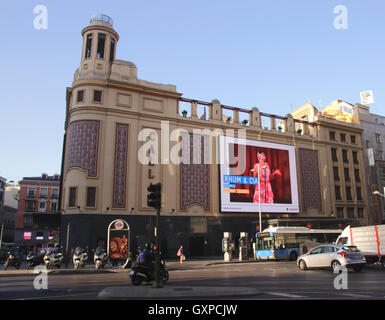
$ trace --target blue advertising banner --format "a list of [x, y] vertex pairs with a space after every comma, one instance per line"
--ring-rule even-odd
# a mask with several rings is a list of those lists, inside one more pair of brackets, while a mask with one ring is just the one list
[[223, 178], [224, 185], [225, 184], [237, 184], [254, 185], [258, 185], [258, 179], [257, 177], [241, 176], [228, 175], [224, 175]]

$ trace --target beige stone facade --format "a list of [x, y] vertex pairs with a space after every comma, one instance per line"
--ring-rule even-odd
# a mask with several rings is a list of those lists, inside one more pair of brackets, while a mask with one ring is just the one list
[[[222, 225], [221, 219], [230, 219], [229, 228], [238, 222], [250, 224], [250, 232], [256, 228], [250, 223], [258, 219], [257, 213], [223, 213], [220, 209], [219, 169], [216, 163], [208, 165], [196, 172], [209, 182], [200, 190], [195, 190], [193, 185], [182, 187], [184, 170], [196, 170], [171, 163], [142, 165], [137, 157], [140, 149], [147, 141], [140, 141], [140, 134], [143, 129], [152, 129], [162, 137], [162, 125], [169, 124], [169, 133], [176, 129], [183, 129], [190, 133], [195, 129], [218, 131], [234, 130], [236, 136], [239, 130], [245, 129], [247, 139], [295, 146], [299, 202], [299, 212], [290, 214], [263, 214], [263, 219], [282, 218], [308, 219], [317, 222], [328, 221], [328, 226], [334, 225], [337, 229], [341, 223], [367, 224], [367, 191], [361, 185], [365, 179], [362, 154], [361, 130], [357, 124], [338, 121], [325, 116], [309, 103], [286, 116], [277, 116], [261, 112], [257, 108], [243, 109], [223, 105], [217, 100], [207, 102], [184, 98], [174, 85], [154, 83], [138, 79], [136, 66], [132, 63], [115, 59], [119, 37], [110, 23], [96, 20], [83, 30], [82, 61], [75, 73], [72, 87], [67, 88], [66, 136], [64, 157], [62, 203], [64, 222], [79, 215], [84, 220], [88, 216], [124, 216], [135, 225], [135, 219], [141, 217], [150, 219], [157, 213], [147, 206], [147, 188], [150, 183], [161, 182], [163, 186], [161, 215], [166, 219], [176, 219], [185, 218], [184, 223], [190, 224], [185, 233], [200, 234], [205, 240], [211, 229]], [[336, 180], [333, 174], [333, 167], [337, 167], [341, 178], [345, 167], [350, 171], [351, 181]], [[330, 132], [347, 134], [348, 139], [344, 142], [330, 139]], [[359, 169], [360, 183], [354, 180], [354, 169]], [[217, 148], [217, 139], [213, 139], [211, 149], [215, 155]], [[338, 156], [337, 162], [332, 160], [332, 149], [336, 149]], [[336, 199], [336, 185], [341, 189], [341, 200]], [[352, 199], [346, 197], [346, 186], [351, 187]], [[342, 154], [345, 150], [348, 155], [348, 163], [343, 163]], [[179, 141], [170, 141], [167, 150], [171, 150]], [[150, 232], [152, 223], [144, 223], [144, 229]], [[221, 237], [217, 227], [216, 236], [220, 247]], [[187, 193], [190, 189], [197, 194], [195, 198]], [[361, 187], [361, 197], [357, 197], [357, 189]], [[100, 39], [105, 39], [104, 46], [99, 45]], [[354, 144], [349, 141], [351, 136], [355, 136]], [[159, 158], [164, 160], [165, 154], [159, 153]], [[357, 159], [358, 163], [353, 162], [353, 152]], [[105, 54], [99, 54], [102, 47]]]

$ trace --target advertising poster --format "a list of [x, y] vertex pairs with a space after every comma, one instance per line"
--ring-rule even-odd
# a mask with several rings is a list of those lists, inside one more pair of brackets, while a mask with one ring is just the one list
[[130, 237], [128, 224], [124, 221], [119, 219], [112, 222], [109, 227], [108, 234], [109, 232], [108, 243], [108, 252], [110, 260], [124, 260], [128, 259], [129, 255], [129, 237]]
[[241, 139], [230, 137], [221, 136], [219, 139], [219, 146], [221, 153], [220, 177], [221, 197], [221, 212], [258, 212], [261, 207], [261, 212], [280, 213], [299, 213], [295, 149], [293, 146]]

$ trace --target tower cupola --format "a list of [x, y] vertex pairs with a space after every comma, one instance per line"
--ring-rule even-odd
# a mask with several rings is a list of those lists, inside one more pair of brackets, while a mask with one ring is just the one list
[[83, 42], [81, 59], [81, 63], [78, 75], [80, 78], [84, 77], [107, 78], [111, 70], [111, 65], [116, 57], [116, 48], [119, 37], [118, 33], [113, 28], [113, 22], [111, 18], [103, 14], [96, 14], [92, 16], [91, 15], [90, 24], [82, 30]]

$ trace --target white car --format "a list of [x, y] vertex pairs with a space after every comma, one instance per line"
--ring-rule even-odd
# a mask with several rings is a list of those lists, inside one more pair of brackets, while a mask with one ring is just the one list
[[298, 257], [297, 260], [297, 265], [301, 270], [305, 270], [313, 268], [331, 268], [333, 272], [338, 269], [340, 266], [344, 266], [348, 268], [352, 268], [356, 271], [360, 271], [366, 263], [365, 257], [359, 251], [356, 246], [339, 245], [331, 244], [318, 246], [307, 253]]

